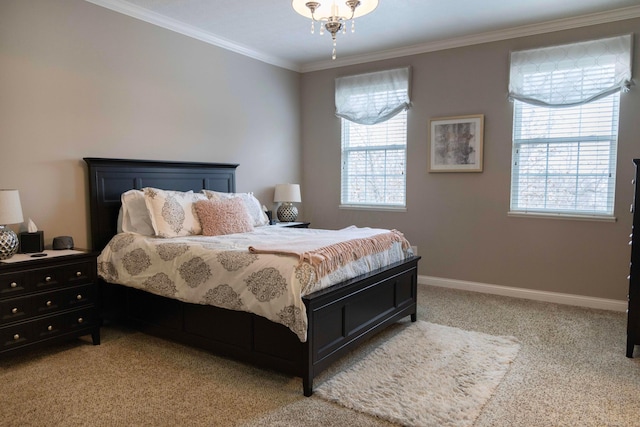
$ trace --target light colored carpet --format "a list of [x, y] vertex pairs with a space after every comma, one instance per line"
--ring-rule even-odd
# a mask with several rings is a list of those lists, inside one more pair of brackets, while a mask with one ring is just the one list
[[[298, 426], [321, 427], [393, 427], [395, 423], [330, 402], [315, 395], [309, 398], [302, 396], [302, 379], [255, 368], [191, 348], [124, 329], [110, 326], [103, 328], [102, 346], [93, 346], [88, 338], [24, 354], [0, 358], [0, 426], [155, 426], [208, 426], [279, 427]], [[635, 359], [625, 358], [626, 313], [588, 309], [418, 285], [418, 318], [433, 323], [500, 336], [515, 336], [522, 345], [517, 357], [474, 423], [474, 427], [546, 427], [555, 426], [608, 427], [637, 427], [640, 413], [640, 346], [636, 346]], [[385, 342], [400, 333], [409, 322], [405, 321], [392, 326], [331, 366], [315, 380], [316, 389], [339, 373], [353, 366]]]
[[408, 325], [398, 334], [382, 344], [354, 366], [337, 374], [316, 389], [315, 393], [319, 396], [349, 408], [374, 415], [387, 420], [409, 426], [463, 427], [472, 425], [504, 376], [519, 350], [520, 346], [514, 337], [500, 337], [419, 321]]

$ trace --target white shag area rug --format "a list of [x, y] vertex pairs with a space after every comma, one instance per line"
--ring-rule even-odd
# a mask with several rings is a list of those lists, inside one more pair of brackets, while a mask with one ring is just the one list
[[463, 427], [472, 425], [504, 376], [518, 353], [520, 345], [514, 337], [496, 336], [439, 325], [418, 320], [378, 347], [350, 368], [336, 375], [319, 386], [314, 392], [317, 396], [347, 407], [407, 426], [448, 426]]

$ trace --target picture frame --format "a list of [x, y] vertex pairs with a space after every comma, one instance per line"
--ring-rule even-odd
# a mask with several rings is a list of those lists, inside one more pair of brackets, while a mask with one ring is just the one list
[[431, 119], [429, 125], [428, 150], [429, 155], [428, 172], [483, 172], [483, 148], [484, 114], [435, 118]]

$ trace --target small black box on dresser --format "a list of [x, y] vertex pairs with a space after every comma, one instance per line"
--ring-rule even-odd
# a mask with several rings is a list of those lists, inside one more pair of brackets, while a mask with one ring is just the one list
[[0, 263], [0, 356], [29, 350], [34, 348], [57, 343], [90, 334], [94, 345], [100, 344], [100, 324], [98, 300], [96, 253], [81, 251], [45, 251], [47, 256], [33, 258], [26, 254], [18, 254], [11, 258]]
[[35, 253], [44, 251], [44, 238], [43, 231], [38, 231], [34, 232], [19, 232], [19, 253]]

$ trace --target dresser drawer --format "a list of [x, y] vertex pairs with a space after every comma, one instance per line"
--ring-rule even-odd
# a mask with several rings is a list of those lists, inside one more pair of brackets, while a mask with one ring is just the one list
[[69, 265], [65, 267], [64, 271], [66, 276], [66, 280], [68, 284], [73, 285], [77, 285], [95, 282], [94, 272], [96, 267], [95, 266], [95, 261], [93, 262], [80, 262]]
[[95, 286], [91, 285], [85, 285], [35, 295], [32, 297], [33, 305], [33, 311], [34, 315], [44, 315], [58, 311], [82, 306], [91, 304], [95, 302]]
[[35, 322], [33, 328], [34, 339], [39, 340], [53, 337], [67, 333], [71, 333], [81, 329], [88, 328], [95, 326], [97, 322], [97, 317], [94, 309], [87, 308], [41, 319]]
[[35, 289], [39, 291], [58, 288], [67, 285], [77, 285], [86, 283], [90, 283], [94, 280], [93, 273], [93, 268], [95, 268], [91, 262], [79, 262], [60, 266], [54, 266], [46, 268], [34, 269], [28, 272], [28, 282], [33, 285]]
[[28, 291], [31, 287], [27, 279], [27, 274], [23, 272], [19, 272], [17, 273], [8, 273], [0, 274], [0, 298], [7, 296], [16, 296]]
[[1, 325], [26, 319], [33, 316], [32, 300], [28, 297], [23, 297], [0, 300], [0, 324]]
[[32, 330], [33, 325], [30, 323], [23, 323], [5, 327], [0, 327], [0, 351], [6, 350], [28, 344], [33, 341]]

